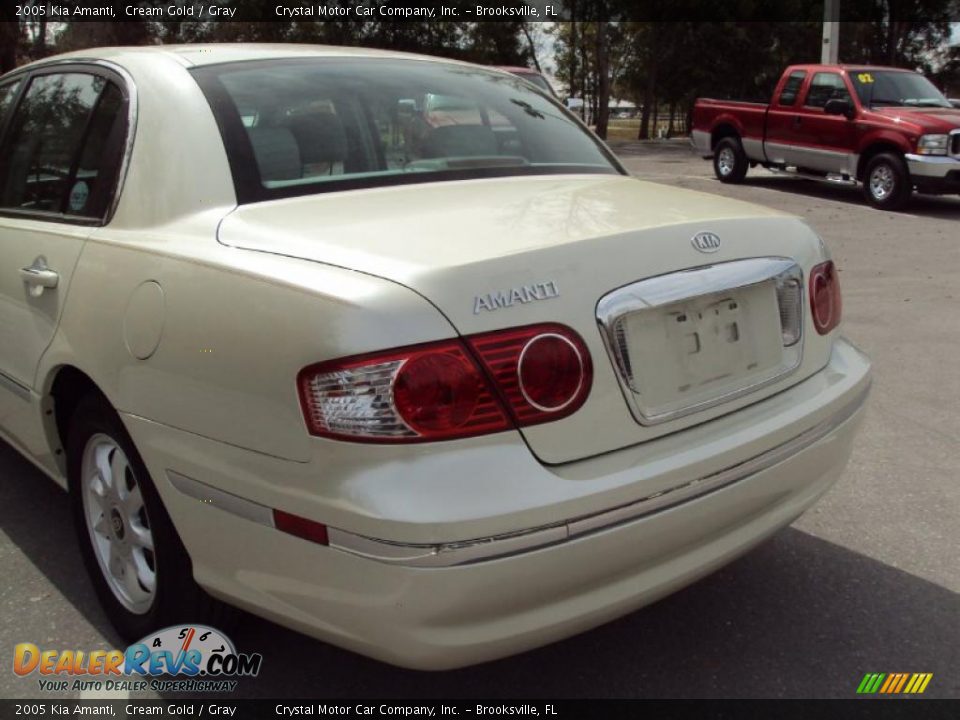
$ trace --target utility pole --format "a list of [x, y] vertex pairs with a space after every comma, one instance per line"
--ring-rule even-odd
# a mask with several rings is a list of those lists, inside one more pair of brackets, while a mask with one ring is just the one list
[[840, 6], [840, 0], [825, 0], [822, 42], [821, 64], [837, 64], [839, 60]]

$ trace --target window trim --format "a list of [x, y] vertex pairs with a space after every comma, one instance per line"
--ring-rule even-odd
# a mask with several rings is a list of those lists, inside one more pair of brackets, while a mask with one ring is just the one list
[[[310, 63], [336, 63], [343, 58], [318, 56], [306, 58], [285, 58], [238, 60], [191, 67], [188, 71], [198, 85], [211, 109], [229, 165], [238, 205], [361, 189], [375, 189], [405, 185], [505, 177], [562, 175], [577, 174], [630, 175], [606, 144], [575, 115], [554, 97], [514, 74], [489, 68], [481, 68], [493, 74], [507, 76], [522, 82], [557, 109], [594, 143], [613, 171], [598, 167], [565, 165], [553, 167], [472, 168], [467, 170], [442, 170], [379, 176], [374, 183], [369, 177], [349, 177], [328, 183], [267, 189], [262, 185], [252, 147], [239, 113], [225, 109], [236, 109], [232, 98], [218, 77], [225, 66], [250, 70], [281, 65], [302, 65]], [[403, 58], [407, 61], [457, 67], [457, 62]], [[350, 60], [373, 63], [384, 62], [382, 57], [357, 57]]]
[[[112, 142], [122, 142], [118, 171], [111, 197], [103, 217], [86, 217], [57, 212], [29, 210], [0, 207], [0, 217], [37, 220], [70, 225], [101, 227], [108, 225], [115, 215], [123, 192], [133, 150], [139, 109], [137, 87], [132, 77], [125, 69], [114, 63], [105, 60], [93, 59], [89, 60], [61, 59], [28, 66], [0, 77], [0, 83], [4, 84], [18, 80], [22, 81], [7, 119], [0, 127], [0, 149], [4, 149], [8, 138], [9, 127], [30, 85], [35, 77], [54, 74], [67, 74], [72, 72], [99, 76], [116, 85], [123, 95], [127, 109], [125, 136]], [[78, 150], [82, 153], [83, 143]]]
[[0, 78], [0, 87], [4, 87], [15, 83], [19, 83], [13, 96], [7, 116], [4, 120], [0, 119], [0, 148], [2, 148], [7, 129], [17, 109], [25, 91], [29, 81], [17, 76], [13, 76], [8, 78]]

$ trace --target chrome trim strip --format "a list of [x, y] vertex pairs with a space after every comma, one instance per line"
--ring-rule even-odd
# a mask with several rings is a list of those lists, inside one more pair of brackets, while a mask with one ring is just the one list
[[800, 152], [818, 156], [833, 158], [844, 158], [852, 154], [844, 151], [837, 151], [796, 144], [789, 144], [766, 141], [764, 146], [774, 152]]
[[19, 398], [25, 401], [29, 401], [31, 396], [31, 391], [29, 387], [22, 384], [0, 371], [0, 386], [6, 389]]
[[[842, 151], [838, 151], [801, 145], [764, 141], [765, 156], [772, 162], [783, 162], [788, 165], [799, 166], [830, 173], [842, 173], [852, 176], [856, 175], [859, 158], [858, 154]], [[773, 158], [772, 155], [779, 155], [779, 158]]]
[[767, 281], [795, 266], [796, 261], [782, 257], [765, 257], [715, 264], [673, 272], [638, 281], [609, 293], [599, 301], [596, 314], [601, 325], [609, 326], [618, 318], [635, 311], [652, 309], [703, 296], [742, 288]]
[[180, 492], [203, 503], [209, 503], [221, 510], [268, 527], [274, 527], [273, 514], [270, 508], [188, 477], [169, 469], [165, 472], [171, 484]]
[[[381, 540], [328, 526], [328, 545], [333, 549], [371, 560], [391, 565], [425, 568], [451, 567], [496, 559], [544, 548], [610, 529], [701, 497], [775, 466], [826, 437], [855, 415], [867, 398], [870, 388], [869, 383], [856, 397], [827, 419], [774, 448], [733, 466], [615, 508], [549, 525], [483, 538], [448, 543], [412, 544]], [[216, 505], [219, 509], [268, 527], [274, 527], [272, 509], [218, 489], [168, 469], [167, 476], [177, 490], [194, 499]]]
[[127, 135], [116, 181], [115, 191], [109, 208], [104, 218], [103, 225], [107, 225], [111, 222], [120, 202], [131, 161], [139, 114], [138, 90], [135, 81], [126, 69], [114, 63], [104, 60], [93, 60], [93, 64], [103, 66], [118, 74], [123, 80], [127, 87], [128, 101], [128, 118]]
[[781, 257], [763, 257], [728, 262], [673, 272], [639, 281], [613, 291], [599, 300], [596, 315], [603, 341], [617, 371], [617, 378], [633, 416], [642, 425], [656, 425], [709, 409], [759, 390], [783, 379], [799, 367], [803, 353], [802, 321], [799, 340], [784, 348], [784, 363], [775, 374], [726, 393], [678, 408], [655, 412], [643, 407], [641, 390], [633, 383], [630, 361], [622, 320], [633, 313], [657, 308], [724, 292], [746, 288], [789, 274], [799, 283], [802, 308], [805, 295], [802, 269], [792, 259]]
[[369, 559], [389, 564], [416, 567], [448, 567], [495, 559], [543, 548], [612, 528], [701, 497], [775, 466], [826, 437], [855, 415], [863, 406], [870, 389], [869, 384], [852, 400], [832, 416], [788, 441], [761, 454], [731, 467], [619, 507], [549, 526], [457, 543], [429, 544], [403, 544], [379, 540], [341, 530], [328, 529], [330, 547]]

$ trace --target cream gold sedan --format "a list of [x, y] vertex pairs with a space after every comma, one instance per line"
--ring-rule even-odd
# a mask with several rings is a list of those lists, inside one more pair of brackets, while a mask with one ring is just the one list
[[869, 386], [870, 362], [841, 335], [838, 274], [823, 244], [805, 222], [767, 209], [632, 179], [608, 150], [551, 97], [508, 73], [450, 61], [356, 49], [232, 45], [91, 50], [47, 59], [0, 77], [0, 435], [71, 493], [80, 547], [100, 600], [121, 634], [131, 639], [176, 622], [220, 622], [227, 603], [360, 653], [412, 668], [449, 668], [501, 657], [574, 634], [635, 610], [722, 566], [797, 518], [838, 478], [848, 458]]

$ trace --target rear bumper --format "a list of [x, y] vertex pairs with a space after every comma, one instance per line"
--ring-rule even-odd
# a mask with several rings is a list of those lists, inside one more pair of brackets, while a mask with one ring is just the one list
[[691, 145], [694, 147], [695, 151], [705, 158], [713, 156], [713, 150], [711, 144], [711, 133], [696, 129], [691, 132]]
[[943, 193], [960, 193], [960, 159], [946, 156], [930, 156], [907, 154], [906, 158], [911, 177], [920, 192]]
[[[848, 343], [838, 340], [830, 364], [817, 375], [769, 400], [682, 434], [697, 444], [698, 460], [687, 467], [680, 451], [659, 456], [651, 444], [556, 468], [538, 467], [540, 472], [563, 476], [562, 481], [597, 486], [616, 477], [686, 476], [659, 497], [644, 496], [586, 515], [566, 512], [553, 523], [518, 527], [515, 534], [494, 533], [473, 543], [425, 543], [393, 541], [385, 518], [383, 533], [346, 531], [370, 539], [365, 558], [361, 547], [322, 547], [276, 531], [263, 515], [198, 500], [172, 486], [167, 471], [184, 465], [173, 450], [191, 445], [229, 458], [244, 452], [214, 447], [210, 441], [185, 439], [180, 432], [131, 417], [124, 417], [192, 558], [197, 580], [215, 595], [294, 629], [391, 663], [425, 669], [451, 668], [505, 656], [589, 629], [656, 600], [727, 563], [796, 518], [837, 479], [848, 457], [869, 383], [869, 362]], [[410, 550], [440, 556], [443, 545], [472, 547], [469, 553], [439, 564], [421, 563]], [[537, 545], [505, 546], [527, 531], [555, 533]], [[705, 482], [690, 498], [682, 495], [660, 505], [644, 505]], [[722, 458], [731, 447], [752, 449], [733, 465]], [[782, 420], [778, 442], [762, 441]], [[387, 548], [400, 549], [395, 557], [386, 556]], [[204, 480], [218, 481], [212, 468]], [[518, 490], [527, 478], [516, 475]]]

